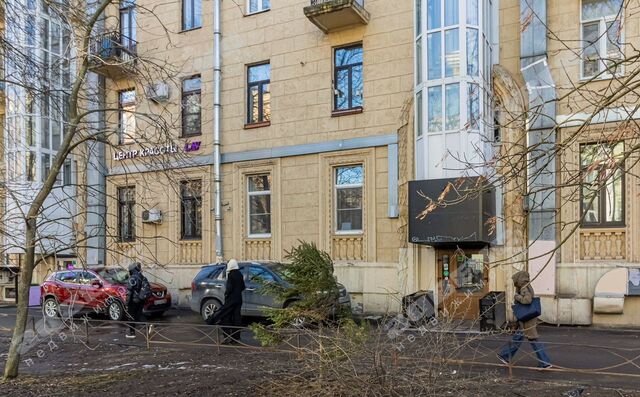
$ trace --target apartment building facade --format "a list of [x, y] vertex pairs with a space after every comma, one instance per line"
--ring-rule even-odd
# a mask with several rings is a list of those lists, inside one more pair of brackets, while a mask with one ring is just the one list
[[[154, 7], [154, 16], [144, 12], [152, 7], [144, 1], [121, 3], [119, 10], [111, 10], [115, 24], [106, 28], [136, 41], [126, 52], [179, 66], [179, 72], [154, 81], [151, 90], [130, 74], [118, 72], [123, 63], [99, 67], [106, 79], [106, 103], [119, 110], [107, 116], [108, 122], [120, 125], [120, 138], [107, 149], [107, 265], [125, 265], [133, 259], [141, 260], [159, 280], [168, 284], [181, 304], [188, 305], [191, 279], [202, 265], [224, 259], [286, 261], [286, 252], [300, 240], [313, 241], [335, 259], [337, 278], [348, 287], [357, 308], [367, 312], [395, 311], [413, 273], [406, 269], [407, 244], [403, 225], [402, 186], [411, 176], [413, 55], [413, 2], [375, 0], [202, 2], [197, 0], [177, 1]], [[163, 139], [150, 135], [146, 114], [172, 114], [175, 124], [163, 132]], [[216, 50], [220, 50], [220, 80], [216, 86]], [[219, 174], [216, 170], [216, 143], [220, 143]], [[220, 49], [214, 46], [216, 33], [220, 33]], [[219, 180], [220, 198], [216, 204], [216, 184]], [[215, 8], [219, 7], [219, 26], [215, 23]]]
[[416, 2], [416, 82], [415, 86], [416, 120], [414, 133], [417, 180], [409, 186], [410, 241], [426, 275], [416, 278], [419, 288], [433, 291], [441, 308], [464, 317], [477, 317], [478, 300], [490, 291], [506, 291], [507, 304], [514, 296], [510, 275], [523, 268], [531, 273], [534, 290], [542, 297], [544, 321], [561, 324], [638, 325], [640, 273], [638, 241], [637, 146], [635, 71], [633, 61], [638, 41], [639, 20], [635, 11], [637, 4], [615, 0], [579, 0], [552, 3], [543, 0], [461, 1], [424, 0]]

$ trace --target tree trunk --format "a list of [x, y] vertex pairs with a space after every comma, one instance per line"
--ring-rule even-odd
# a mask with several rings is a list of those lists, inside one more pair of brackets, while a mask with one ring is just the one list
[[29, 291], [33, 275], [35, 254], [35, 220], [25, 222], [26, 231], [25, 236], [26, 249], [25, 262], [19, 273], [19, 288], [16, 295], [18, 300], [16, 315], [16, 320], [4, 372], [4, 379], [17, 378], [20, 361], [20, 350], [22, 346], [28, 318], [29, 298]]

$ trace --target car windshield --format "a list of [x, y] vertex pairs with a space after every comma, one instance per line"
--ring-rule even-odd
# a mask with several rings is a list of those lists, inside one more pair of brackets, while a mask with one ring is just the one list
[[270, 271], [271, 270], [279, 276], [284, 279], [287, 279], [287, 276], [289, 276], [289, 271], [288, 266], [281, 264], [277, 264], [275, 265], [269, 266]]
[[108, 269], [103, 269], [97, 272], [100, 276], [110, 283], [115, 284], [126, 284], [129, 277], [129, 274], [127, 270], [120, 268], [110, 268]]

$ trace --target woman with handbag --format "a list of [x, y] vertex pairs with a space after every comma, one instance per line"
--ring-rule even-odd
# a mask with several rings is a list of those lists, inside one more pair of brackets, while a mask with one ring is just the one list
[[519, 327], [509, 344], [504, 346], [497, 355], [498, 359], [505, 364], [508, 364], [515, 355], [520, 347], [525, 337], [528, 339], [537, 356], [539, 368], [551, 368], [550, 360], [544, 349], [543, 343], [538, 342], [537, 323], [537, 318], [540, 314], [539, 307], [539, 300], [535, 296], [534, 291], [530, 284], [530, 276], [528, 272], [524, 271], [520, 271], [512, 276], [516, 292], [514, 297], [515, 303], [513, 307], [514, 313], [518, 319]]

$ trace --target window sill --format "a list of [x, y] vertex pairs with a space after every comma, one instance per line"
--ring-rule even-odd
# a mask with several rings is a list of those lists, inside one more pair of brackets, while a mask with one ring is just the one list
[[182, 134], [180, 137], [180, 139], [187, 139], [191, 138], [198, 137], [202, 136], [202, 132], [200, 132], [196, 134]]
[[333, 110], [331, 114], [331, 117], [338, 117], [352, 115], [363, 113], [363, 109], [361, 106], [357, 108], [342, 110]]
[[271, 125], [271, 122], [269, 121], [264, 121], [262, 122], [246, 124], [245, 123], [244, 128], [245, 130], [249, 129], [253, 129], [258, 128], [267, 127]]
[[202, 237], [201, 236], [199, 237], [181, 237], [180, 242], [200, 242], [202, 241]]
[[360, 230], [356, 231], [335, 231], [334, 234], [335, 237], [345, 237], [358, 236], [362, 236], [364, 235], [364, 231]]
[[133, 240], [119, 240], [118, 239], [117, 244], [124, 245], [135, 243], [135, 239], [131, 239]]
[[261, 240], [271, 239], [272, 235], [270, 234], [265, 234], [261, 235], [249, 235], [245, 238], [252, 240]]
[[243, 16], [246, 17], [247, 17], [260, 14], [267, 12], [271, 10], [270, 8], [266, 9], [265, 9], [253, 12], [248, 12]]
[[178, 32], [179, 34], [183, 33], [187, 33], [192, 31], [202, 29], [202, 26], [198, 26], [200, 27], [196, 27], [185, 29], [183, 29]]
[[627, 225], [623, 224], [593, 224], [595, 225], [587, 224], [581, 224], [580, 227], [581, 229], [592, 230], [596, 230], [600, 229], [604, 230], [615, 229], [625, 229]]

